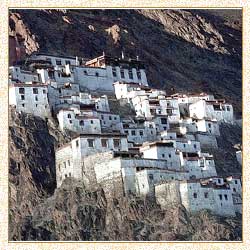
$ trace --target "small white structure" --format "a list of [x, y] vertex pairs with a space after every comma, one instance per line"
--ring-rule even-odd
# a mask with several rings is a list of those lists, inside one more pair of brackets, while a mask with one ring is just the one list
[[138, 170], [136, 173], [137, 190], [136, 193], [140, 196], [149, 196], [147, 195], [153, 196], [154, 194], [155, 189], [154, 185], [158, 184], [162, 182], [176, 180], [185, 180], [189, 179], [189, 175], [188, 171], [182, 171], [167, 169], [147, 168], [141, 169], [143, 170]]
[[60, 109], [60, 110], [57, 115], [59, 126], [62, 131], [66, 130], [70, 130], [79, 133], [102, 134], [101, 133], [101, 125], [99, 117], [94, 113], [86, 114], [81, 114], [80, 110], [75, 108], [70, 108], [66, 109]]
[[38, 73], [40, 78], [43, 83], [57, 82], [62, 84], [70, 82], [73, 83], [74, 81], [74, 75], [70, 73], [67, 73], [66, 69], [67, 68], [63, 66], [59, 68], [57, 66], [54, 68], [45, 68], [37, 69], [37, 73]]
[[11, 84], [9, 88], [9, 104], [15, 106], [17, 111], [21, 111], [26, 113], [30, 113], [36, 116], [38, 116], [42, 118], [47, 118], [51, 116], [50, 113], [50, 109], [47, 96], [47, 92], [48, 90], [47, 85], [43, 84], [37, 84], [30, 82], [31, 83], [23, 84]]
[[242, 151], [237, 151], [236, 154], [237, 161], [241, 164], [239, 165], [242, 165]]
[[180, 113], [184, 116], [189, 116], [189, 108], [190, 104], [192, 104], [200, 100], [214, 101], [214, 96], [206, 93], [192, 94], [183, 94], [177, 93], [172, 95], [171, 94], [171, 98], [177, 99], [178, 101]]
[[234, 119], [233, 114], [233, 109], [232, 105], [225, 102], [225, 100], [221, 100], [209, 101], [201, 100], [197, 102], [190, 105], [189, 108], [190, 115], [192, 118], [205, 119], [203, 118], [215, 119], [219, 122], [225, 122], [232, 123]]
[[[175, 203], [177, 202], [183, 205], [188, 211], [192, 212], [196, 212], [200, 210], [205, 209], [210, 210], [212, 213], [223, 216], [235, 216], [235, 209], [231, 190], [228, 184], [218, 185], [211, 180], [187, 180], [183, 181], [160, 184], [155, 186], [155, 190], [156, 198], [162, 207], [166, 209], [172, 202]], [[172, 193], [171, 195], [170, 190]]]
[[153, 141], [157, 140], [158, 136], [157, 135], [156, 126], [154, 122], [147, 121], [143, 121], [143, 123], [137, 123], [133, 121], [130, 120], [126, 121], [123, 120], [123, 125], [124, 133], [127, 134], [128, 142], [131, 142], [135, 144], [141, 144], [148, 141]]
[[179, 170], [181, 165], [179, 152], [177, 152], [175, 147], [174, 146], [174, 142], [171, 141], [167, 142], [160, 141], [156, 142], [144, 143], [140, 148], [140, 152], [143, 153], [143, 158], [156, 159], [168, 161], [172, 169], [174, 169]]
[[113, 114], [109, 112], [103, 112], [99, 111], [101, 112], [97, 112], [97, 115], [100, 120], [102, 129], [105, 131], [111, 131], [109, 132], [116, 131], [116, 132], [119, 131], [121, 133], [123, 133], [123, 126], [119, 115]]
[[39, 82], [40, 80], [39, 76], [35, 71], [35, 73], [31, 71], [24, 70], [17, 66], [13, 66], [9, 67], [10, 78], [12, 83], [16, 83], [35, 82]]
[[181, 165], [185, 170], [189, 172], [189, 175], [190, 179], [196, 179], [217, 176], [217, 173], [213, 156], [203, 156], [205, 155], [199, 156], [198, 154], [192, 153], [186, 153], [180, 152]]
[[187, 131], [187, 133], [203, 132], [209, 134], [207, 135], [211, 135], [220, 136], [220, 132], [219, 127], [217, 120], [213, 119], [215, 120], [207, 119], [208, 118], [200, 119], [189, 118], [185, 119], [182, 119], [179, 121], [180, 125], [186, 127]]
[[112, 133], [114, 134], [83, 134], [73, 139], [68, 143], [61, 147], [56, 150], [56, 169], [57, 183], [57, 187], [59, 187], [64, 179], [68, 177], [74, 177], [78, 179], [82, 179], [83, 173], [83, 162], [85, 157], [91, 155], [112, 150], [113, 151], [128, 151], [128, 146], [127, 139], [125, 135], [118, 134]]

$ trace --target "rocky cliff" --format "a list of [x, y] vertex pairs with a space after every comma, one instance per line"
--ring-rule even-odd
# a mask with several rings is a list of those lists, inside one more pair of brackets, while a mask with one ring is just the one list
[[125, 198], [106, 200], [102, 189], [98, 189], [90, 191], [85, 188], [82, 183], [78, 182], [73, 179], [67, 179], [60, 188], [56, 190], [55, 194], [36, 207], [32, 215], [24, 218], [22, 227], [20, 233], [22, 240], [72, 240], [76, 241], [83, 240], [121, 241], [140, 240], [154, 241], [165, 240], [169, 241], [182, 240], [205, 240], [209, 241], [218, 240], [241, 240], [241, 227], [240, 218], [220, 218], [212, 215], [205, 211], [201, 211], [194, 216], [187, 213], [184, 207], [180, 206], [163, 210], [153, 201], [141, 200], [137, 198], [127, 199]]
[[57, 54], [70, 55], [74, 56], [78, 55], [85, 58], [95, 57], [103, 53], [120, 57], [122, 50], [128, 58], [137, 56], [145, 61], [150, 85], [166, 89], [168, 93], [179, 91], [205, 91], [213, 93], [218, 97], [222, 97], [233, 103], [239, 117], [241, 113], [242, 57], [241, 10], [111, 10], [80, 10], [73, 9], [69, 10], [10, 10], [10, 32], [16, 35], [25, 48], [28, 55], [35, 51]]

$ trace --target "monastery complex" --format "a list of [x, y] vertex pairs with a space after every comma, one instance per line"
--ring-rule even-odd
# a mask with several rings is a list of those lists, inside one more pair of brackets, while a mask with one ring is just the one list
[[[213, 155], [206, 152], [207, 148], [218, 148], [217, 139], [220, 135], [220, 123], [234, 123], [234, 115], [233, 106], [224, 100], [215, 98], [212, 94], [202, 93], [178, 93], [168, 96], [164, 90], [153, 88], [149, 86], [143, 62], [138, 59], [113, 58], [105, 55], [89, 60], [72, 57], [61, 57], [38, 53], [29, 57], [26, 61], [25, 67], [17, 65], [10, 67], [9, 80], [9, 104], [19, 112], [30, 113], [45, 120], [56, 119], [60, 130], [64, 133], [72, 132], [71, 141], [57, 148], [55, 158], [57, 184], [58, 188], [66, 178], [74, 177], [83, 181], [85, 185], [91, 188], [100, 185], [103, 189], [107, 196], [115, 194], [125, 196], [135, 196], [155, 198], [158, 204], [164, 209], [175, 204], [181, 204], [190, 212], [194, 212], [204, 209], [209, 209], [212, 213], [224, 216], [234, 216], [238, 213], [242, 213], [242, 197], [241, 176], [218, 176]], [[111, 108], [111, 101], [130, 108], [134, 115], [120, 115]], [[237, 151], [236, 156], [241, 164], [241, 152]]]

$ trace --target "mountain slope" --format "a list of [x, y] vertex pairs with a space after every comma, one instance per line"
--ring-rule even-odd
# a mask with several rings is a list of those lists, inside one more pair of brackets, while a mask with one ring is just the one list
[[25, 47], [27, 55], [37, 51], [51, 53], [85, 57], [89, 58], [97, 56], [105, 52], [110, 55], [119, 56], [123, 50], [128, 57], [139, 56], [146, 64], [150, 85], [166, 89], [169, 94], [175, 91], [205, 91], [213, 93], [217, 97], [223, 97], [234, 104], [237, 115], [241, 115], [241, 95], [242, 67], [241, 52], [242, 48], [241, 23], [241, 10], [119, 10], [73, 10], [11, 10], [10, 17], [10, 31], [16, 35], [20, 42]]

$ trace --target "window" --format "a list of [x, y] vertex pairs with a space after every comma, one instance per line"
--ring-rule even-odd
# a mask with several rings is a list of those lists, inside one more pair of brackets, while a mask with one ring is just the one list
[[22, 107], [25, 107], [25, 104], [22, 104]]
[[219, 199], [222, 200], [222, 196], [223, 195], [219, 194]]
[[84, 121], [82, 120], [80, 120], [80, 126], [84, 126]]
[[114, 147], [117, 148], [120, 146], [120, 139], [116, 139], [112, 140], [114, 141]]
[[70, 65], [71, 64], [70, 60], [66, 60], [65, 63], [66, 64]]
[[183, 145], [185, 149], [186, 145], [186, 144], [184, 143]]
[[76, 147], [79, 147], [79, 141], [77, 139], [76, 143]]
[[141, 131], [143, 130], [139, 131], [140, 136], [143, 136], [143, 131]]
[[90, 120], [90, 123], [93, 124], [93, 120]]
[[93, 148], [94, 148], [94, 139], [87, 139], [88, 145], [88, 147]]
[[208, 198], [208, 192], [205, 192], [204, 195], [205, 198]]
[[102, 121], [104, 118], [102, 114], [101, 117]]
[[153, 180], [154, 179], [153, 174], [149, 174], [149, 180]]
[[109, 120], [112, 120], [112, 118], [113, 117], [109, 116]]
[[70, 166], [70, 160], [68, 160], [68, 166]]
[[67, 174], [65, 174], [65, 178], [67, 178]]
[[236, 188], [233, 188], [233, 191], [236, 192]]
[[62, 65], [61, 60], [56, 60], [56, 65]]
[[69, 171], [69, 177], [71, 177], [71, 173]]
[[163, 128], [166, 132], [167, 128], [165, 125]]
[[23, 95], [21, 95], [21, 100], [25, 100], [25, 96]]
[[117, 120], [117, 117], [114, 117], [114, 120]]
[[108, 140], [106, 139], [101, 139], [101, 143], [102, 147], [107, 148], [108, 146]]
[[38, 96], [36, 95], [35, 97], [35, 101], [38, 101]]
[[135, 130], [131, 130], [131, 135], [135, 136], [136, 134]]
[[84, 75], [88, 75], [88, 74], [86, 70], [82, 71], [84, 72]]
[[211, 128], [211, 123], [208, 123], [208, 127]]
[[113, 77], [116, 77], [117, 76], [116, 69], [115, 67], [112, 67], [112, 71]]
[[46, 90], [44, 88], [43, 93], [44, 94], [46, 94]]
[[230, 106], [227, 106], [227, 111], [230, 111]]
[[221, 179], [218, 179], [218, 183], [221, 184]]
[[97, 73], [96, 71], [95, 76], [98, 77], [99, 75], [98, 71]]
[[121, 78], [125, 78], [124, 69], [121, 69]]
[[23, 88], [19, 88], [19, 94], [25, 94], [25, 89]]
[[228, 200], [228, 197], [226, 193], [224, 196], [225, 200]]
[[64, 168], [66, 168], [66, 162], [64, 162]]
[[165, 154], [162, 154], [162, 158], [165, 158]]
[[129, 70], [128, 74], [129, 72], [129, 78], [132, 79], [133, 79], [133, 75], [132, 70]]
[[195, 143], [194, 146], [195, 150], [197, 147]]
[[34, 105], [37, 107], [38, 107], [38, 104]]
[[128, 134], [128, 130], [124, 130], [125, 134]]
[[238, 184], [237, 180], [235, 180], [235, 184]]
[[61, 171], [61, 165], [59, 163], [58, 168], [58, 170]]
[[71, 114], [68, 114], [67, 118], [68, 116], [69, 120], [71, 118]]
[[171, 154], [167, 155], [170, 157], [168, 158], [171, 158]]
[[37, 88], [33, 88], [33, 94], [38, 94], [38, 89]]
[[141, 79], [141, 73], [138, 69], [137, 74], [137, 76], [140, 81]]
[[161, 114], [161, 110], [158, 110], [158, 114]]
[[161, 124], [167, 124], [167, 118], [161, 118]]
[[197, 198], [197, 193], [193, 193], [193, 197], [196, 198]]
[[69, 120], [69, 123], [72, 124], [72, 120]]

